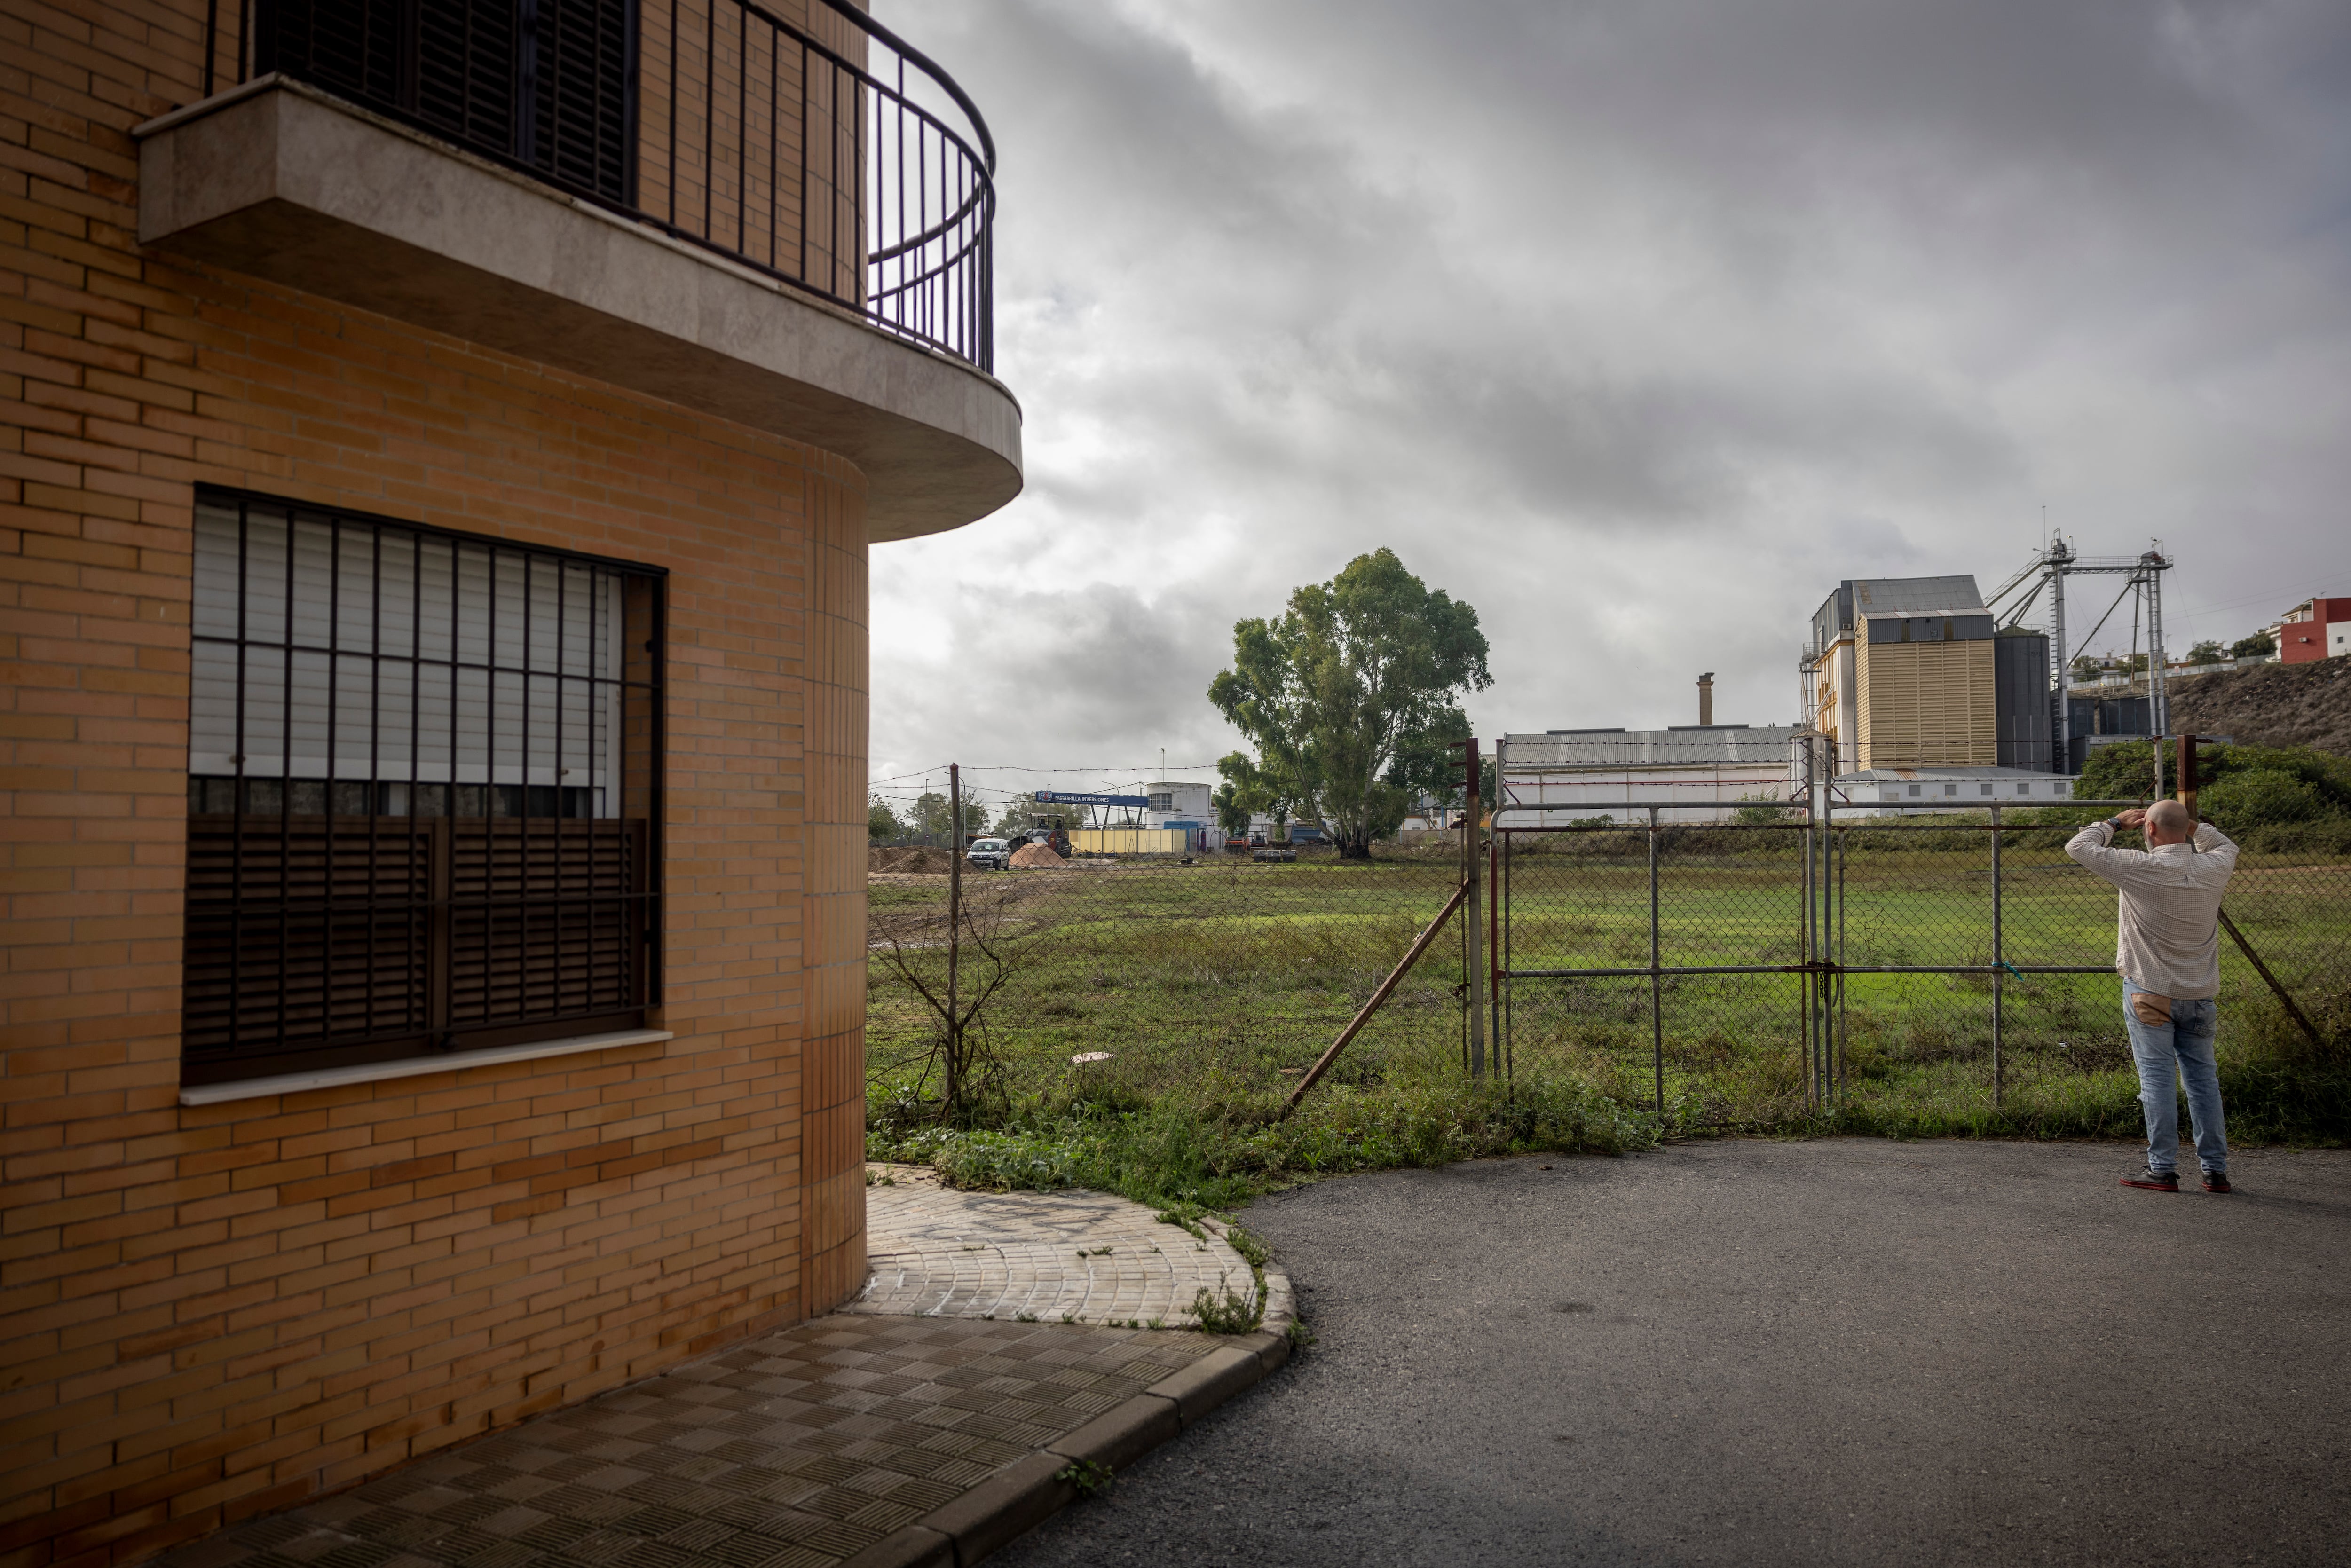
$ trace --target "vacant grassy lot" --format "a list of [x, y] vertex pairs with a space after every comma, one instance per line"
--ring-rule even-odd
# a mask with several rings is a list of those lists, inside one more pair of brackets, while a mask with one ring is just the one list
[[[2000, 889], [2000, 1105], [1993, 1105], [1995, 982], [1986, 974], [1852, 975], [1844, 990], [1844, 1095], [1829, 1120], [1807, 1113], [1801, 1097], [1799, 979], [1787, 974], [1672, 976], [1660, 982], [1655, 1033], [1648, 976], [1519, 979], [1506, 989], [1511, 1095], [1471, 1088], [1463, 1071], [1462, 946], [1458, 917], [1295, 1121], [1272, 1128], [1280, 1098], [1361, 1005], [1453, 889], [1454, 866], [1441, 858], [1341, 864], [1077, 867], [970, 876], [959, 988], [1000, 984], [980, 1017], [997, 1076], [983, 1121], [1065, 1150], [1104, 1118], [1173, 1117], [1259, 1140], [1234, 1159], [1275, 1166], [1292, 1157], [1347, 1162], [1348, 1124], [1388, 1128], [1377, 1137], [1483, 1149], [1574, 1139], [1615, 1145], [1704, 1125], [1869, 1128], [1919, 1133], [2131, 1134], [2139, 1118], [2112, 965], [2114, 894], [2063, 856], [2061, 833], [2012, 833], [2003, 846]], [[2239, 1139], [2340, 1140], [2351, 1127], [2340, 1044], [2351, 1021], [2351, 862], [2247, 854], [2231, 894], [2231, 913], [2339, 1049], [2314, 1052], [2237, 952], [2224, 943], [2222, 1052]], [[1987, 967], [1995, 961], [1990, 835], [1853, 834], [1839, 864], [1842, 957], [1848, 965]], [[1690, 835], [1664, 848], [1656, 887], [1658, 962], [1668, 967], [1788, 965], [1802, 957], [1802, 862], [1791, 832]], [[1634, 835], [1601, 834], [1510, 859], [1505, 951], [1512, 969], [1646, 968], [1651, 939], [1647, 845]], [[926, 1120], [925, 1072], [938, 1023], [908, 978], [944, 988], [946, 877], [878, 876], [872, 880], [869, 1055], [876, 1124], [885, 1144]], [[2043, 966], [2095, 968], [2080, 975], [2033, 973]], [[1284, 1150], [1312, 1133], [1320, 1152]], [[1666, 1113], [1655, 1111], [1661, 1064]]]

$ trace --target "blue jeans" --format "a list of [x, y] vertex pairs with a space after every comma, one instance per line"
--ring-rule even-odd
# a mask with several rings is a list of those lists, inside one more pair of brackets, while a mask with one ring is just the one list
[[2140, 1084], [2148, 1145], [2147, 1168], [2159, 1173], [2176, 1169], [2179, 1154], [2178, 1085], [2184, 1082], [2192, 1120], [2193, 1139], [2202, 1171], [2225, 1174], [2227, 1164], [2225, 1122], [2213, 1050], [2218, 1008], [2213, 998], [2168, 1000], [2124, 979], [2126, 1018]]

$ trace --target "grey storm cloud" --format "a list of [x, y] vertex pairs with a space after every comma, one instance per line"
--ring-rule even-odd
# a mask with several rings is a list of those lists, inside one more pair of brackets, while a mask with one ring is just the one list
[[1236, 740], [1204, 700], [1233, 624], [1380, 544], [1482, 613], [1498, 684], [1469, 705], [1479, 729], [1684, 721], [1694, 674], [1716, 668], [1726, 717], [1788, 718], [1803, 618], [1840, 577], [1968, 570], [1991, 585], [2039, 542], [2043, 515], [2093, 552], [2136, 550], [2158, 535], [2181, 562], [2168, 596], [2189, 636], [2237, 635], [2310, 591], [2351, 591], [2351, 10], [2337, 0], [2218, 4], [1625, 0], [1610, 4], [1232, 3], [1210, 0], [881, 0], [877, 12], [954, 71], [988, 116], [1000, 151], [997, 367], [1026, 410], [1028, 491], [1003, 513], [950, 535], [875, 550], [874, 752], [877, 775], [959, 757], [1051, 767], [1213, 758]]

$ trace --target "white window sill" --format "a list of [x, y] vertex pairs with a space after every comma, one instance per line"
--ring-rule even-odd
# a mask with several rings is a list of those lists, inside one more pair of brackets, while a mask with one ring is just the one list
[[186, 1107], [455, 1071], [475, 1067], [553, 1057], [671, 1040], [672, 1030], [635, 1030], [580, 1036], [458, 1053], [292, 1073], [227, 1082], [183, 1086], [178, 1103]]

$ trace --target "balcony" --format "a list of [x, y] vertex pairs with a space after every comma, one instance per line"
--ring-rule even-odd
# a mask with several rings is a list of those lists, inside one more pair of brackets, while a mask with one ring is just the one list
[[251, 0], [214, 7], [205, 96], [141, 127], [141, 241], [803, 441], [850, 459], [867, 475], [871, 537], [901, 538], [957, 526], [1001, 507], [1020, 488], [1020, 411], [992, 371], [993, 144], [979, 110], [945, 71], [845, 0], [777, 0], [777, 12], [743, 0]]

